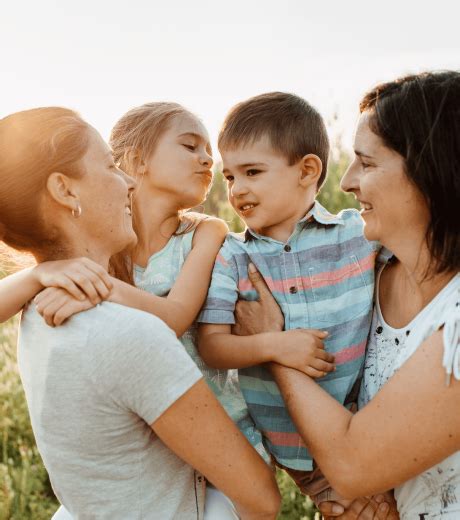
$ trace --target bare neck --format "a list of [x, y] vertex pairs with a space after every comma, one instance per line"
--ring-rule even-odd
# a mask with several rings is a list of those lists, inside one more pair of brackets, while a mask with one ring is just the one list
[[163, 248], [177, 229], [179, 222], [179, 213], [180, 209], [177, 204], [173, 199], [162, 194], [153, 195], [150, 193], [144, 193], [140, 190], [134, 202], [134, 215], [136, 226], [136, 233], [138, 238], [138, 242], [134, 252], [134, 259], [135, 263], [142, 266], [146, 264], [151, 255]]

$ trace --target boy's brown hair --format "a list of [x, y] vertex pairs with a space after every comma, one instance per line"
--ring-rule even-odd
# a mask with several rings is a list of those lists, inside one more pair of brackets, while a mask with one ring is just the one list
[[294, 94], [279, 92], [272, 92], [259, 95], [251, 98], [234, 106], [229, 112], [219, 133], [218, 144], [220, 150], [224, 150], [254, 142], [264, 136], [268, 136], [272, 147], [286, 157], [290, 166], [308, 154], [315, 154], [322, 160], [322, 172], [318, 181], [318, 190], [322, 185], [326, 177], [329, 152], [329, 140], [324, 122], [318, 111], [302, 98]]

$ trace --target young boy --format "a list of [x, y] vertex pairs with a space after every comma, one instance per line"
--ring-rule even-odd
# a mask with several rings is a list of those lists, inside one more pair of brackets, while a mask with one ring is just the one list
[[[278, 387], [264, 364], [272, 361], [295, 368], [319, 379], [318, 383], [342, 404], [353, 386], [362, 366], [371, 317], [375, 256], [378, 248], [364, 238], [362, 220], [357, 210], [345, 210], [333, 216], [314, 199], [326, 177], [329, 143], [325, 126], [320, 114], [303, 99], [292, 94], [270, 93], [252, 98], [235, 106], [228, 115], [219, 136], [219, 148], [222, 155], [230, 202], [247, 226], [245, 233], [228, 236], [217, 257], [207, 299], [200, 316], [199, 348], [205, 363], [217, 368], [238, 368], [241, 388], [256, 427], [262, 432], [264, 443], [278, 466], [288, 470], [297, 482], [308, 481], [308, 474], [313, 468], [312, 460], [288, 413]], [[285, 331], [243, 336], [231, 335], [236, 299], [253, 300], [258, 296], [248, 279], [248, 263], [253, 263], [260, 272], [284, 314]]]

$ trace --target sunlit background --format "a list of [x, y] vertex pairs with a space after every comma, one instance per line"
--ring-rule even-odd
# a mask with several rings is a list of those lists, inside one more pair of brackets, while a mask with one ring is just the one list
[[259, 93], [274, 90], [290, 91], [305, 97], [318, 108], [330, 123], [331, 135], [343, 134], [343, 146], [350, 147], [359, 98], [363, 92], [377, 82], [403, 74], [427, 69], [460, 68], [460, 3], [454, 0], [422, 1], [387, 0], [383, 2], [327, 0], [183, 0], [81, 0], [74, 2], [63, 0], [1, 2], [0, 21], [1, 83], [0, 116], [22, 109], [42, 105], [61, 105], [76, 109], [107, 137], [115, 120], [131, 107], [151, 100], [173, 100], [184, 104], [203, 119], [214, 142], [225, 113], [234, 103]]
[[[76, 109], [107, 138], [115, 121], [129, 108], [149, 101], [167, 100], [180, 102], [199, 115], [208, 127], [214, 146], [219, 128], [229, 108], [238, 101], [263, 92], [278, 90], [294, 92], [306, 98], [319, 109], [327, 121], [333, 144], [328, 179], [318, 198], [332, 213], [354, 204], [354, 199], [339, 190], [339, 181], [350, 160], [353, 131], [361, 95], [378, 82], [408, 73], [431, 69], [460, 69], [460, 2], [441, 0], [427, 2], [408, 0], [363, 1], [293, 0], [160, 0], [81, 0], [71, 2], [67, 0], [0, 0], [0, 118], [15, 111], [38, 106], [59, 105]], [[17, 318], [0, 326], [0, 520], [48, 520], [58, 506], [36, 447], [16, 364]], [[277, 477], [283, 500], [279, 520], [318, 520], [319, 516], [311, 500], [302, 495], [285, 473], [279, 472]], [[203, 210], [226, 220], [232, 230], [242, 230], [242, 224], [226, 201], [226, 186], [218, 173]], [[0, 256], [0, 278], [15, 268]]]

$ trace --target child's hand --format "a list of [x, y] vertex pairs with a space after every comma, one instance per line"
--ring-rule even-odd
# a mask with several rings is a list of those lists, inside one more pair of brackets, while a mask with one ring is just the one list
[[66, 260], [51, 261], [38, 264], [33, 270], [34, 276], [42, 287], [56, 287], [64, 289], [71, 295], [78, 300], [83, 301], [87, 298], [95, 305], [108, 297], [113, 286], [111, 278], [104, 268], [95, 262], [87, 258], [83, 257]]
[[311, 329], [295, 329], [287, 331], [278, 334], [279, 341], [274, 356], [273, 361], [281, 365], [299, 370], [311, 377], [316, 378], [322, 377], [335, 370], [334, 360], [334, 356], [324, 350], [324, 345], [323, 341], [327, 336], [327, 332]]
[[53, 287], [49, 287], [37, 295], [34, 300], [37, 310], [41, 315], [49, 326], [59, 326], [68, 318], [75, 314], [89, 309], [95, 306], [93, 302], [87, 298], [82, 299], [84, 300], [74, 298], [67, 290]]

